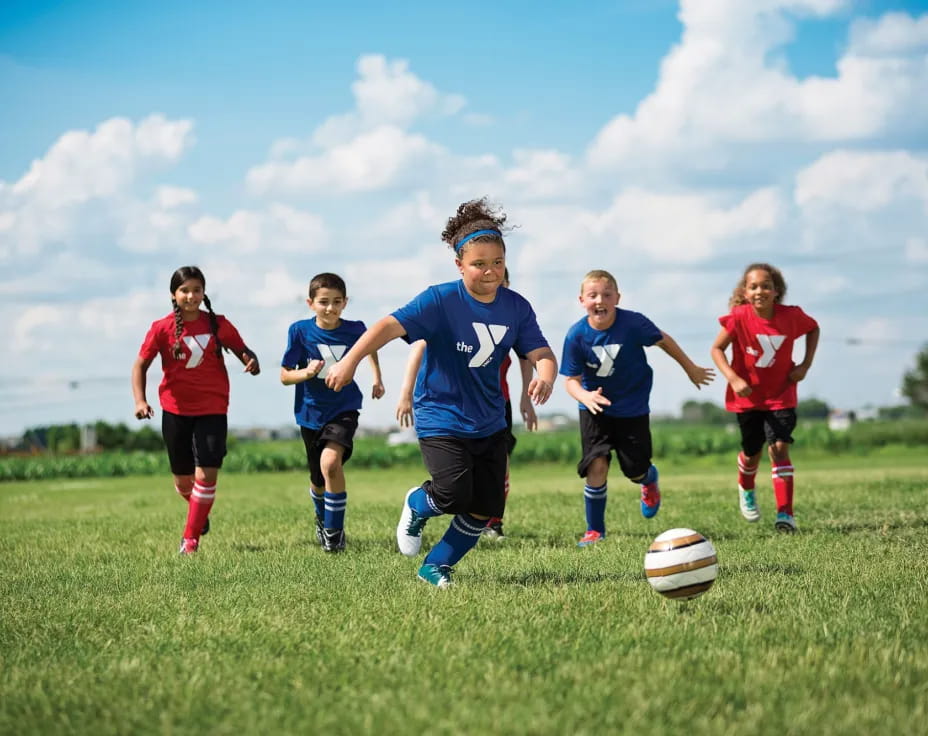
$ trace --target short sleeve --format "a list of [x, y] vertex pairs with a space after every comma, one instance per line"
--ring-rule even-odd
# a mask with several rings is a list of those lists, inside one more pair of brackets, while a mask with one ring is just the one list
[[147, 361], [153, 360], [160, 352], [159, 338], [161, 331], [159, 328], [159, 322], [154, 322], [150, 327], [144, 339], [139, 352], [139, 357]]
[[548, 343], [541, 331], [534, 311], [528, 302], [524, 302], [524, 312], [519, 327], [519, 331], [513, 347], [518, 356], [523, 357], [534, 350], [541, 348], [549, 347]]
[[559, 374], [568, 377], [574, 377], [583, 375], [584, 363], [584, 358], [578, 334], [575, 329], [570, 329], [565, 337], [563, 346]]
[[288, 339], [286, 349], [281, 361], [282, 367], [289, 368], [302, 365], [305, 363], [307, 356], [301, 338], [299, 327], [299, 323], [292, 323], [288, 331]]
[[643, 346], [651, 346], [657, 343], [663, 338], [663, 334], [659, 328], [648, 318], [642, 314], [638, 314], [638, 320], [636, 326], [636, 330], [638, 334], [640, 342]]
[[816, 320], [808, 315], [799, 307], [794, 307], [794, 323], [795, 333], [792, 337], [799, 337], [807, 334], [817, 328], [818, 324]]
[[224, 316], [218, 316], [218, 334], [221, 344], [238, 355], [245, 349], [245, 345], [237, 329]]
[[719, 317], [718, 320], [721, 326], [730, 334], [734, 332], [735, 323], [735, 319], [733, 314], [730, 312], [727, 314]]
[[439, 328], [441, 316], [441, 311], [438, 292], [434, 287], [430, 288], [413, 298], [409, 303], [393, 312], [392, 316], [399, 322], [406, 332], [405, 340], [410, 343], [420, 339], [429, 339]]

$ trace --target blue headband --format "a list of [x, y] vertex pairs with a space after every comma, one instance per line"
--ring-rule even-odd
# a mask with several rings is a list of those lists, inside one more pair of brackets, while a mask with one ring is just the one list
[[496, 237], [502, 239], [500, 231], [495, 229], [482, 229], [469, 234], [460, 240], [455, 247], [455, 253], [459, 255], [464, 245], [471, 240], [484, 235], [491, 235]]

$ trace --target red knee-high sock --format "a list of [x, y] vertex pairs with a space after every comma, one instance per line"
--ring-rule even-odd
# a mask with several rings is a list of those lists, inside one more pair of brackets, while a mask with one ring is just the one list
[[202, 530], [214, 502], [216, 485], [206, 486], [197, 481], [194, 486], [189, 506], [185, 530], [183, 535], [185, 539], [199, 539]]
[[755, 482], [758, 465], [750, 466], [748, 463], [748, 458], [740, 451], [737, 459], [738, 469], [738, 483], [741, 488], [745, 490], [750, 490], [755, 488]]
[[780, 464], [772, 466], [772, 481], [777, 507], [777, 513], [783, 512], [793, 515], [794, 468], [787, 456]]
[[[508, 498], [510, 487], [509, 472], [507, 471], [505, 475], [504, 484], [504, 506]], [[487, 526], [502, 522], [502, 517], [493, 517], [487, 520]]]

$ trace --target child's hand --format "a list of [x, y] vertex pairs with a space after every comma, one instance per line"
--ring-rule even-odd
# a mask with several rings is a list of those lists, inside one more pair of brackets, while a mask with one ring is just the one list
[[589, 410], [591, 414], [595, 415], [603, 411], [603, 407], [611, 405], [611, 401], [602, 393], [602, 386], [595, 391], [586, 392], [581, 399], [581, 403]]
[[308, 362], [306, 369], [306, 380], [309, 380], [317, 376], [323, 369], [325, 365], [325, 361], [320, 359], [313, 359]]
[[412, 402], [411, 397], [403, 396], [397, 404], [396, 415], [396, 419], [401, 427], [412, 427], [413, 423]]
[[524, 394], [521, 399], [520, 404], [521, 415], [527, 431], [535, 431], [537, 428], [537, 416], [530, 398], [527, 394]]
[[790, 372], [788, 377], [791, 382], [797, 383], [804, 379], [807, 373], [809, 367], [799, 364], [794, 367]]
[[254, 375], [258, 375], [260, 372], [259, 362], [257, 357], [253, 352], [245, 351], [240, 358], [244, 365], [244, 372]]
[[349, 364], [342, 360], [335, 363], [328, 369], [325, 381], [327, 387], [337, 392], [353, 381], [356, 366], [349, 365]]
[[713, 369], [709, 368], [705, 368], [700, 366], [693, 365], [686, 370], [687, 374], [692, 383], [699, 389], [704, 385], [708, 385], [715, 379], [715, 373]]
[[730, 381], [731, 388], [735, 394], [741, 397], [751, 396], [752, 390], [749, 384], [740, 377], [736, 377], [734, 380]]
[[145, 401], [140, 401], [136, 403], [135, 412], [135, 417], [140, 420], [151, 418], [154, 416], [154, 411], [150, 405]]
[[553, 388], [552, 384], [540, 378], [536, 377], [532, 379], [527, 390], [527, 394], [535, 404], [544, 404], [550, 396]]
[[373, 384], [372, 391], [372, 398], [377, 399], [381, 398], [385, 393], [385, 387], [381, 381], [378, 381]]

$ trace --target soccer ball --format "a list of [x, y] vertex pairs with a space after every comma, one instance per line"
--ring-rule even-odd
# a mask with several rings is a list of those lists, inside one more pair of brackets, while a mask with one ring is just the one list
[[644, 563], [645, 572], [649, 583], [656, 591], [669, 598], [685, 600], [694, 598], [709, 590], [717, 576], [718, 568], [716, 552], [711, 542], [701, 534], [691, 529], [683, 528], [675, 528], [664, 532], [656, 537], [650, 546], [645, 556]]

